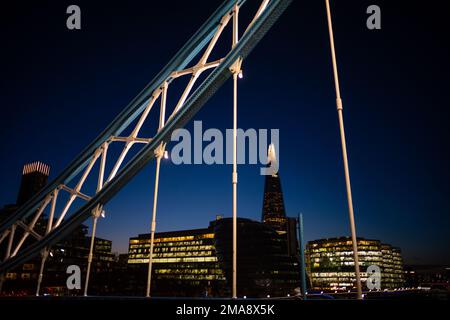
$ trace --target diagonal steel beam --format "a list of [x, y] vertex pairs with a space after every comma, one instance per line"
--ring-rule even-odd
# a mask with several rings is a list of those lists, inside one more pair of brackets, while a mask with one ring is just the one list
[[[55, 243], [71, 233], [80, 224], [90, 217], [92, 210], [98, 205], [104, 205], [143, 168], [149, 161], [155, 157], [155, 153], [160, 144], [168, 142], [173, 131], [184, 126], [192, 118], [231, 75], [230, 68], [237, 59], [246, 57], [293, 0], [272, 0], [254, 21], [236, 45], [185, 102], [178, 112], [160, 129], [153, 139], [140, 150], [116, 175], [112, 180], [105, 184], [101, 190], [86, 203], [56, 228], [40, 240], [21, 251], [18, 255], [3, 262], [0, 266], [0, 273], [24, 262], [39, 253], [42, 249]], [[232, 0], [224, 1], [224, 3], [180, 51], [178, 55], [160, 73], [151, 84], [145, 88], [102, 134], [57, 178], [42, 192], [31, 200], [3, 225], [0, 228], [0, 234], [21, 217], [26, 216], [36, 208], [45, 196], [63, 182], [79, 173], [88, 163], [94, 151], [112, 135], [118, 136], [122, 130], [138, 116], [146, 106], [152, 92], [176, 70], [183, 70], [186, 65], [212, 37], [222, 16], [232, 9], [236, 1]]]
[[[66, 168], [63, 172], [44, 188], [41, 192], [30, 199], [0, 226], [0, 234], [13, 225], [15, 221], [22, 218], [26, 218], [35, 212], [44, 198], [60, 185], [63, 184], [67, 185], [75, 177], [87, 166], [92, 155], [100, 146], [112, 136], [119, 136], [122, 131], [144, 110], [153, 93], [163, 81], [169, 77], [174, 71], [183, 70], [192, 60], [209, 42], [213, 37], [223, 15], [231, 9], [235, 1], [233, 0], [225, 0], [223, 3], [191, 38], [156, 76], [124, 109], [99, 136], [78, 155]], [[244, 3], [246, 0], [238, 0], [239, 3]]]

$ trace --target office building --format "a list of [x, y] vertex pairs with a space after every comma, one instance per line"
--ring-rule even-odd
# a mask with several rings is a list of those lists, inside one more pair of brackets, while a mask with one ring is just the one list
[[[297, 255], [290, 255], [287, 250], [286, 235], [277, 233], [275, 229], [264, 223], [242, 218], [237, 218], [237, 258], [238, 262], [237, 271], [237, 288], [238, 296], [257, 297], [265, 297], [269, 295], [272, 297], [284, 297], [288, 295], [294, 295], [299, 285], [299, 264]], [[232, 271], [232, 218], [219, 220], [215, 225], [215, 240], [218, 258], [227, 280], [228, 287], [231, 287]]]
[[[355, 288], [355, 278], [352, 242], [350, 237], [343, 237], [311, 241], [307, 243], [305, 252], [306, 260], [306, 266], [311, 288], [319, 290], [349, 290]], [[378, 240], [370, 240], [362, 238], [358, 238], [357, 243], [362, 282], [364, 288], [367, 277], [367, 268], [372, 265], [380, 267], [381, 275], [381, 289], [393, 289], [403, 287], [405, 281], [403, 267], [403, 263], [400, 249], [387, 244], [383, 244]]]
[[[0, 211], [0, 224], [1, 224], [14, 214], [19, 208], [22, 205], [35, 195], [46, 185], [50, 171], [50, 167], [39, 161], [23, 165], [21, 180], [16, 204], [5, 205]], [[30, 281], [36, 281], [38, 274], [39, 263], [40, 259], [38, 258], [33, 258], [26, 263], [12, 270], [6, 274], [6, 284], [3, 289], [10, 288], [20, 295], [21, 292], [25, 293], [30, 286]], [[45, 229], [42, 216], [37, 222], [34, 229], [41, 231]], [[0, 247], [0, 256], [4, 257], [6, 253], [7, 242], [3, 242]], [[24, 232], [21, 228], [17, 228], [15, 233], [17, 237]], [[25, 245], [29, 245], [32, 241], [31, 237], [26, 240]]]
[[[49, 256], [45, 265], [43, 280], [41, 288], [43, 293], [62, 294], [68, 294], [66, 283], [67, 275], [66, 270], [68, 266], [74, 264], [79, 266], [84, 274], [86, 269], [90, 243], [90, 237], [87, 237], [87, 226], [80, 224], [69, 237], [52, 246]], [[34, 162], [23, 166], [20, 187], [17, 198], [17, 204], [5, 206], [0, 212], [0, 223], [15, 213], [18, 208], [34, 196], [45, 187], [50, 173], [50, 167], [42, 162]], [[106, 293], [110, 291], [109, 282], [112, 278], [112, 269], [114, 265], [115, 257], [111, 250], [111, 241], [98, 238], [94, 238], [94, 254], [91, 271], [92, 279], [90, 292], [95, 294]], [[41, 260], [41, 256], [36, 256], [25, 263], [11, 270], [6, 273], [6, 280], [3, 286], [3, 293], [17, 295], [34, 294], [37, 282]], [[34, 226], [38, 233], [43, 234], [49, 217], [42, 215]], [[6, 250], [6, 241], [0, 247], [0, 255], [4, 257]], [[33, 244], [33, 239], [29, 236], [23, 247]], [[18, 238], [24, 231], [18, 227], [15, 234]]]
[[23, 167], [20, 185], [16, 203], [12, 204], [5, 205], [0, 211], [0, 224], [6, 220], [9, 217], [15, 213], [17, 209], [36, 194], [46, 185], [50, 171], [50, 167], [42, 162], [32, 162], [34, 163], [25, 164]]
[[285, 233], [287, 230], [287, 221], [284, 203], [283, 193], [282, 193], [280, 177], [277, 172], [277, 174], [265, 176], [265, 180], [263, 201], [262, 218], [262, 222], [272, 226], [277, 231]]
[[[152, 296], [230, 296], [232, 273], [231, 267], [232, 251], [232, 219], [228, 218], [224, 219], [220, 218], [209, 224], [208, 228], [201, 229], [156, 233], [154, 243], [152, 286]], [[238, 279], [238, 295], [251, 297], [293, 294], [298, 284], [298, 261], [285, 253], [285, 239], [271, 227], [259, 222], [238, 218], [238, 267], [237, 271]], [[130, 286], [138, 289], [133, 294], [143, 294], [145, 287], [147, 274], [150, 243], [150, 234], [143, 234], [130, 239], [128, 261], [130, 272], [134, 277]]]
[[[54, 295], [67, 295], [80, 294], [82, 290], [74, 290], [70, 291], [67, 289], [66, 282], [68, 276], [66, 272], [68, 266], [73, 265], [79, 266], [84, 279], [86, 271], [91, 238], [86, 236], [89, 228], [85, 225], [81, 225], [76, 228], [72, 234], [52, 247], [46, 262], [44, 272], [41, 293], [46, 293]], [[115, 289], [110, 285], [114, 279], [114, 270], [116, 261], [116, 257], [111, 251], [112, 241], [95, 237], [92, 263], [91, 268], [90, 294], [110, 294]], [[21, 291], [24, 294], [33, 294], [36, 287], [40, 264], [41, 260], [39, 256], [32, 259], [26, 263], [10, 271], [6, 275], [6, 281], [3, 288], [5, 293], [12, 292], [16, 294]]]
[[39, 161], [24, 165], [23, 169], [22, 174], [21, 182], [16, 204], [20, 206], [30, 199], [40, 191], [47, 183], [50, 171], [50, 167], [43, 163]]
[[285, 240], [285, 250], [290, 255], [298, 258], [299, 254], [297, 234], [297, 218], [287, 217], [285, 207], [284, 200], [279, 173], [278, 172], [271, 175], [266, 175], [265, 178], [262, 213], [262, 222], [271, 227], [279, 234], [283, 236]]
[[[165, 296], [187, 296], [218, 295], [224, 286], [225, 278], [222, 270], [219, 265], [214, 242], [214, 231], [212, 223], [209, 228], [156, 233], [154, 238], [153, 261], [153, 285], [152, 290], [155, 294]], [[135, 276], [131, 281], [136, 289], [135, 293], [139, 294], [144, 291], [144, 285], [148, 267], [150, 244], [150, 234], [142, 234], [137, 237], [130, 239], [129, 244], [128, 264]]]

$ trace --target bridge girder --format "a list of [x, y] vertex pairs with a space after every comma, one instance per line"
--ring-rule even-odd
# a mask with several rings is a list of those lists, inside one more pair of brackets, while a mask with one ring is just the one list
[[[235, 62], [245, 58], [283, 12], [292, 0], [262, 0], [254, 17], [239, 40], [224, 57], [213, 61], [208, 61], [212, 50], [234, 13], [233, 8], [236, 4], [240, 7], [245, 4], [245, 0], [226, 0], [159, 73], [129, 104], [97, 138], [57, 177], [45, 188], [21, 207], [0, 226], [0, 243], [7, 241], [6, 257], [0, 265], [0, 274], [26, 261], [67, 236], [79, 225], [89, 218], [98, 207], [104, 205], [124, 186], [151, 160], [155, 157], [159, 149], [169, 141], [173, 131], [184, 126], [232, 74], [230, 70]], [[190, 79], [173, 111], [166, 120], [166, 99], [171, 82], [178, 78], [191, 75]], [[139, 133], [157, 100], [161, 100], [158, 131], [151, 137], [140, 137]], [[113, 143], [126, 143], [106, 179], [106, 162], [109, 146]], [[95, 175], [94, 167], [97, 163], [99, 168], [96, 175], [98, 181], [95, 194], [88, 195], [81, 191], [89, 175]], [[46, 209], [50, 212], [44, 234], [39, 234], [34, 230], [36, 223]], [[141, 145], [140, 151], [126, 163], [125, 158], [133, 145]], [[57, 215], [57, 203], [63, 191], [68, 199]], [[81, 199], [86, 202], [79, 208], [70, 213], [71, 207], [76, 199]], [[204, 81], [193, 90], [195, 84], [201, 74], [206, 71], [210, 72]], [[30, 235], [35, 238], [35, 242], [28, 246], [23, 246]], [[129, 129], [137, 121], [130, 135], [120, 136], [124, 131]], [[192, 66], [188, 67], [193, 60], [204, 50], [199, 61]], [[16, 228], [21, 228], [22, 233], [16, 233]]]

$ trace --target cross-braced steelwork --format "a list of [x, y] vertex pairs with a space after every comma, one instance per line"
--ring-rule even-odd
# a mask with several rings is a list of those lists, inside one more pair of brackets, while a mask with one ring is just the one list
[[[172, 132], [176, 129], [184, 126], [226, 80], [232, 74], [236, 80], [242, 61], [286, 8], [292, 0], [264, 0], [260, 2], [250, 23], [244, 28], [244, 32], [239, 39], [237, 26], [239, 9], [247, 1], [243, 0], [226, 0], [169, 63], [117, 117], [64, 171], [41, 192], [25, 204], [0, 227], [0, 244], [6, 240], [6, 254], [0, 266], [0, 274], [41, 253], [42, 259], [37, 294], [44, 269], [45, 260], [52, 245], [69, 234], [80, 224], [92, 215], [95, 227], [104, 205], [152, 159], [156, 158], [159, 163]], [[224, 30], [230, 22], [234, 21], [232, 45], [220, 59], [210, 60], [211, 54]], [[171, 109], [167, 102], [172, 83], [179, 78], [191, 76], [175, 105]], [[156, 119], [159, 123], [157, 130], [151, 135], [142, 134], [143, 128], [152, 120], [150, 116], [152, 109], [156, 108], [159, 102], [159, 114]], [[107, 153], [112, 145], [123, 144], [121, 151], [116, 158]], [[96, 189], [90, 193], [85, 191], [86, 180], [96, 178]], [[44, 232], [39, 232], [36, 227], [39, 220], [47, 213]], [[208, 73], [205, 79], [199, 84], [200, 75]], [[77, 207], [73, 204], [80, 199], [84, 204]], [[140, 148], [129, 160], [132, 149]], [[88, 275], [86, 279], [85, 294], [87, 294]], [[88, 262], [92, 260], [92, 245]], [[155, 193], [154, 212], [156, 209], [156, 195]], [[111, 163], [110, 170], [107, 163]]]

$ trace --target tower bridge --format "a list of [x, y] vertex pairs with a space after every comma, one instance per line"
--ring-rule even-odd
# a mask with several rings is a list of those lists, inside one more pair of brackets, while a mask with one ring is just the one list
[[[60, 174], [37, 194], [23, 204], [0, 225], [0, 244], [6, 248], [0, 264], [1, 283], [6, 272], [32, 258], [40, 256], [41, 260], [36, 295], [40, 295], [40, 286], [45, 273], [45, 263], [52, 246], [70, 234], [81, 224], [89, 218], [93, 219], [92, 234], [83, 294], [88, 295], [90, 273], [97, 222], [99, 217], [105, 214], [103, 207], [152, 160], [156, 161], [155, 188], [150, 233], [150, 248], [146, 296], [151, 297], [152, 265], [156, 219], [160, 163], [173, 131], [186, 125], [201, 108], [206, 105], [209, 98], [232, 76], [233, 84], [233, 162], [232, 183], [233, 189], [232, 244], [231, 264], [232, 284], [231, 297], [237, 298], [237, 185], [238, 181], [236, 137], [237, 127], [238, 81], [242, 72], [242, 65], [252, 50], [287, 8], [292, 0], [261, 0], [254, 9], [250, 19], [240, 19], [240, 9], [251, 1], [243, 0], [226, 0], [222, 4], [156, 76], [123, 110]], [[337, 98], [337, 108], [339, 117], [353, 240], [355, 245], [356, 234], [354, 227], [350, 185], [343, 125], [342, 110], [335, 57], [329, 4], [326, 0]], [[212, 53], [224, 36], [226, 27], [231, 30], [232, 38], [227, 53], [217, 59], [211, 59]], [[189, 78], [188, 84], [177, 93], [172, 84], [180, 78]], [[143, 135], [142, 131], [150, 122], [158, 125], [152, 135]], [[97, 181], [95, 191], [86, 192], [86, 181], [93, 178]], [[112, 146], [122, 145], [119, 156], [114, 158], [108, 150]], [[46, 214], [47, 218], [43, 230], [36, 230], [37, 221]], [[174, 105], [167, 104], [169, 95], [176, 95], [180, 97]], [[358, 264], [355, 264], [359, 298], [361, 293]], [[130, 149], [139, 150], [129, 159]], [[73, 204], [77, 201], [84, 202], [79, 208]], [[355, 246], [355, 260], [357, 263], [357, 249]], [[41, 167], [44, 172], [48, 172], [48, 167]], [[251, 22], [243, 26], [243, 20]]]

